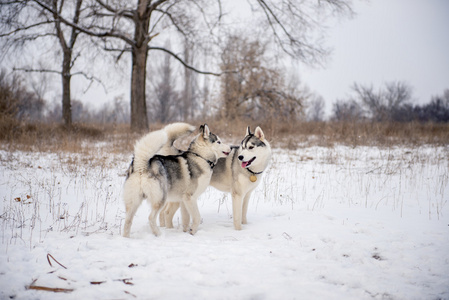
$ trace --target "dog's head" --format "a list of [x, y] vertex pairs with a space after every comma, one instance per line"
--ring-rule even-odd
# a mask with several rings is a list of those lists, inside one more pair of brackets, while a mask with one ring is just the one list
[[220, 158], [228, 156], [231, 150], [230, 146], [223, 143], [219, 137], [211, 132], [207, 124], [203, 124], [205, 125], [201, 125], [199, 129], [199, 133], [200, 133], [198, 138], [201, 144], [202, 144], [206, 147], [210, 148], [214, 153], [217, 159]]
[[255, 132], [252, 134], [248, 125], [245, 137], [241, 143], [239, 150], [239, 154], [238, 158], [241, 162], [242, 168], [248, 168], [253, 165], [256, 169], [265, 168], [268, 163], [270, 159], [271, 153], [271, 149], [269, 144], [265, 137], [264, 133], [260, 127], [256, 127]]

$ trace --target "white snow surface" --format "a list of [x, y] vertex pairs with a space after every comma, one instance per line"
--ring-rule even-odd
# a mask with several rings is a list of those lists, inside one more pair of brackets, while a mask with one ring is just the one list
[[[175, 215], [175, 229], [162, 229], [162, 236], [156, 237], [152, 234], [147, 222], [149, 207], [145, 202], [137, 212], [131, 231], [131, 238], [120, 237], [125, 213], [121, 193], [131, 155], [99, 153], [92, 155], [10, 151], [0, 150], [0, 236], [0, 299], [449, 299], [449, 147], [422, 146], [415, 148], [396, 147], [390, 148], [334, 146], [329, 148], [309, 147], [294, 150], [274, 149], [271, 164], [250, 201], [247, 224], [239, 231], [234, 230], [232, 222], [232, 203], [230, 195], [208, 188], [198, 201], [202, 219], [198, 233], [192, 236], [182, 231], [179, 212]], [[43, 286], [50, 290], [35, 290]]]

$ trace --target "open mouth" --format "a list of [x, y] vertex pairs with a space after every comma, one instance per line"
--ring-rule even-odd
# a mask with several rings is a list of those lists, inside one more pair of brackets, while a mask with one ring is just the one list
[[255, 157], [254, 157], [248, 161], [244, 162], [246, 161], [242, 161], [242, 165], [241, 163], [242, 168], [246, 168], [250, 166], [252, 162], [257, 158]]
[[223, 154], [227, 156], [231, 153], [229, 152], [222, 151]]

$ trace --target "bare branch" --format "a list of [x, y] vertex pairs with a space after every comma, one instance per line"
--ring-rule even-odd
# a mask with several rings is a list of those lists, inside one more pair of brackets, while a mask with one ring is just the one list
[[151, 13], [154, 10], [159, 6], [168, 1], [166, 0], [159, 0], [153, 3], [148, 7], [148, 11]]
[[[292, 57], [299, 58], [305, 62], [309, 62], [314, 63], [319, 62], [320, 58], [328, 54], [330, 52], [323, 48], [315, 41], [310, 41], [311, 37], [305, 33], [321, 27], [321, 23], [309, 16], [306, 8], [301, 8], [295, 1], [289, 0], [282, 1], [282, 7], [279, 8], [265, 0], [257, 0], [257, 2], [262, 9], [277, 44], [281, 47], [282, 51]], [[333, 7], [341, 2], [346, 0], [324, 0], [318, 2], [316, 9], [325, 10], [323, 3]], [[337, 7], [335, 10], [340, 11]]]
[[87, 87], [83, 92], [84, 93], [86, 93], [90, 88], [94, 81], [95, 81], [101, 85], [103, 87], [104, 91], [107, 91], [107, 89], [103, 82], [97, 77], [88, 75], [84, 72], [76, 72], [71, 74], [73, 76], [81, 75], [82, 76], [86, 79], [90, 81], [89, 85]]
[[57, 15], [60, 21], [61, 21], [67, 25], [72, 27], [80, 31], [81, 32], [90, 36], [101, 37], [113, 37], [118, 38], [122, 40], [128, 44], [133, 46], [135, 45], [134, 41], [123, 34], [120, 34], [115, 31], [114, 32], [114, 28], [108, 31], [102, 32], [94, 32], [80, 26], [79, 25], [67, 20], [63, 17], [61, 16], [53, 9], [40, 0], [32, 0], [44, 9], [52, 13]]
[[[270, 26], [275, 37], [281, 47], [283, 51], [293, 57], [296, 55], [290, 52], [285, 46], [283, 41], [279, 34], [276, 28], [276, 24], [280, 27], [282, 32], [286, 35], [291, 44], [297, 44], [303, 46], [306, 44], [301, 43], [295, 39], [285, 27], [278, 17], [273, 11], [269, 5], [263, 0], [258, 0], [258, 2], [262, 8], [270, 25]], [[304, 56], [304, 53], [301, 53], [301, 56]]]
[[197, 73], [207, 75], [221, 76], [222, 74], [226, 73], [226, 71], [224, 72], [218, 73], [202, 71], [195, 68], [187, 64], [184, 60], [174, 53], [169, 50], [165, 48], [159, 47], [149, 47], [146, 49], [151, 50], [159, 50], [167, 53], [173, 57], [177, 60], [185, 67]]
[[54, 73], [60, 75], [62, 75], [62, 72], [60, 71], [44, 69], [36, 69], [18, 68], [13, 68], [13, 71], [22, 71], [28, 73], [34, 72], [37, 73]]
[[103, 48], [105, 51], [114, 52], [119, 52], [119, 54], [116, 59], [116, 63], [117, 62], [121, 59], [122, 55], [126, 52], [132, 52], [132, 49], [130, 48], [117, 49], [105, 47]]
[[[133, 19], [135, 15], [133, 10], [129, 9], [116, 9], [100, 0], [96, 0], [96, 1], [100, 6], [104, 8], [108, 11], [112, 13], [114, 15], [108, 15], [111, 16], [123, 16], [129, 19]], [[107, 16], [105, 13], [103, 16]]]
[[49, 24], [53, 23], [55, 21], [46, 20], [48, 21], [41, 22], [24, 27], [18, 28], [10, 32], [5, 33], [1, 34], [0, 33], [0, 37], [3, 37], [12, 35], [17, 33], [21, 31], [25, 31], [42, 25]]
[[159, 23], [163, 16], [164, 15], [165, 15], [169, 18], [171, 22], [180, 33], [185, 36], [187, 35], [184, 31], [178, 24], [176, 20], [172, 15], [172, 14], [167, 11], [175, 4], [170, 5], [167, 10], [155, 9], [155, 11], [159, 12], [163, 15], [158, 19], [157, 23], [153, 26], [153, 28]]
[[[81, 13], [81, 5], [83, 0], [77, 0], [75, 11], [75, 14], [73, 18], [73, 22], [76, 24], [80, 23], [79, 22], [79, 18]], [[69, 45], [69, 46], [71, 49], [73, 48], [79, 32], [73, 28], [72, 27], [70, 40]]]

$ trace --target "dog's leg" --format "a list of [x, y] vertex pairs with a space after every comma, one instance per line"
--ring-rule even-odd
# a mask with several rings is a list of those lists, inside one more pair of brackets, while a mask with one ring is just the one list
[[168, 210], [169, 202], [166, 202], [165, 206], [162, 209], [159, 214], [159, 219], [160, 227], [166, 227], [165, 212]]
[[233, 191], [232, 194], [232, 199], [233, 217], [233, 221], [235, 230], [241, 230], [242, 228], [242, 199], [241, 195]]
[[188, 212], [192, 217], [192, 224], [190, 228], [190, 234], [194, 235], [197, 231], [200, 223], [200, 214], [198, 208], [197, 201], [198, 200], [190, 195], [184, 195], [183, 200], [183, 202]]
[[147, 194], [147, 199], [151, 207], [151, 211], [149, 217], [148, 216], [150, 226], [152, 231], [155, 236], [160, 236], [160, 230], [157, 224], [157, 217], [160, 211], [164, 207], [166, 200], [167, 194], [166, 187], [162, 186], [159, 180], [151, 179], [143, 183], [143, 191], [146, 196]]
[[134, 205], [130, 204], [132, 205], [126, 206], [126, 214], [124, 227], [123, 234], [124, 237], [130, 237], [130, 231], [133, 219], [136, 212], [139, 206], [138, 205]]
[[181, 208], [181, 212], [182, 220], [183, 231], [186, 232], [189, 230], [190, 216], [189, 212], [188, 212], [186, 207], [184, 203], [182, 201], [180, 204]]
[[242, 224], [247, 224], [247, 214], [248, 206], [251, 194], [251, 192], [248, 192], [245, 196], [243, 200], [242, 213]]
[[163, 206], [165, 204], [163, 200], [159, 200], [161, 201], [151, 201], [151, 205], [152, 209], [150, 214], [149, 217], [149, 223], [153, 233], [155, 236], [159, 236], [160, 234], [160, 230], [158, 226], [157, 225], [157, 217], [159, 213], [159, 212]]
[[180, 205], [180, 203], [178, 202], [169, 202], [165, 207], [164, 211], [163, 211], [165, 222], [167, 228], [174, 228], [173, 223], [173, 217]]
[[125, 182], [124, 191], [124, 198], [126, 213], [123, 235], [125, 237], [130, 237], [130, 231], [133, 219], [135, 214], [141, 203], [143, 199], [138, 190], [133, 187], [134, 182], [133, 182], [132, 178]]

